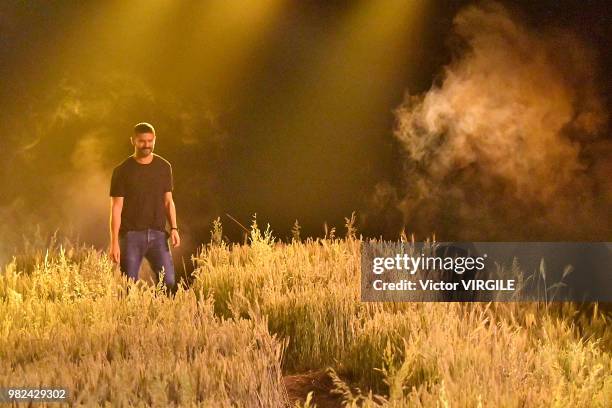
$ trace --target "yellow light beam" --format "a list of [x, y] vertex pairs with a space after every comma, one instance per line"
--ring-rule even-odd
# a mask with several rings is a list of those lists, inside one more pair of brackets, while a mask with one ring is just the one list
[[229, 91], [240, 76], [249, 66], [252, 57], [256, 56], [258, 45], [265, 44], [274, 22], [278, 19], [287, 4], [287, 0], [260, 0], [256, 1], [246, 0], [226, 1], [216, 0], [202, 3], [200, 12], [196, 11], [193, 20], [192, 34], [184, 39], [189, 43], [188, 55], [185, 56], [185, 65], [179, 68], [179, 88], [186, 90], [198, 84], [206, 83], [211, 84], [218, 95]]

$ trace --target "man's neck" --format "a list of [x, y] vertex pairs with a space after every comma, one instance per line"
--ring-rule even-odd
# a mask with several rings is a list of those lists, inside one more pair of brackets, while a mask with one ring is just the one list
[[135, 154], [132, 155], [132, 156], [138, 163], [143, 164], [149, 164], [152, 162], [154, 154], [152, 153], [147, 156], [139, 156]]

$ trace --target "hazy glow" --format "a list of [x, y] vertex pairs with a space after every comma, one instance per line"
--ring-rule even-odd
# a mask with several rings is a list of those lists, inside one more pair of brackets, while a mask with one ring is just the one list
[[207, 90], [214, 91], [216, 96], [223, 95], [236, 86], [242, 72], [249, 69], [249, 60], [257, 51], [257, 47], [265, 43], [266, 38], [275, 21], [279, 18], [286, 4], [286, 0], [236, 1], [215, 1], [201, 2], [190, 20], [190, 26], [183, 40], [186, 45], [181, 56], [182, 64], [177, 69], [179, 89], [187, 90], [199, 86], [205, 85]]
[[[269, 157], [284, 156], [292, 159], [276, 164], [276, 168], [265, 168], [267, 178], [276, 180], [273, 186], [263, 181], [255, 189], [267, 192], [261, 207], [274, 209], [282, 213], [285, 209], [278, 206], [289, 206], [290, 213], [308, 213], [319, 219], [336, 219], [346, 214], [331, 214], [329, 206], [323, 205], [322, 196], [357, 207], [360, 197], [351, 195], [377, 176], [368, 171], [368, 161], [377, 160], [373, 154], [387, 135], [368, 135], [360, 131], [366, 126], [387, 121], [391, 115], [389, 107], [401, 100], [401, 92], [406, 81], [405, 75], [410, 74], [419, 67], [408, 67], [412, 49], [416, 44], [424, 11], [424, 2], [394, 0], [381, 2], [365, 0], [355, 3], [328, 28], [330, 34], [313, 31], [313, 51], [304, 55], [305, 64], [289, 74], [294, 84], [290, 91], [292, 98], [278, 114], [283, 119], [271, 125]], [[310, 187], [297, 201], [295, 197], [295, 179]], [[283, 172], [290, 172], [295, 177], [290, 180], [282, 177]], [[393, 92], [398, 92], [399, 96], [394, 99]]]
[[[569, 239], [601, 237], [609, 230], [612, 192], [604, 182], [612, 172], [612, 142], [600, 135], [608, 108], [594, 96], [602, 87], [589, 53], [565, 37], [547, 37], [544, 27], [533, 30], [504, 14], [479, 7], [459, 14], [453, 41], [462, 39], [474, 49], [450, 48], [451, 18], [460, 6], [415, 0], [294, 1], [282, 0], [214, 0], [182, 2], [173, 0], [112, 0], [91, 2], [6, 2], [2, 7], [0, 114], [0, 150], [9, 154], [1, 168], [0, 217], [9, 220], [0, 227], [0, 250], [4, 255], [39, 223], [45, 232], [69, 225], [87, 242], [101, 247], [107, 244], [109, 178], [112, 168], [133, 151], [128, 139], [134, 122], [151, 121], [158, 130], [156, 152], [174, 163], [178, 215], [182, 230], [191, 232], [194, 245], [208, 240], [211, 220], [227, 212], [246, 225], [254, 212], [284, 237], [297, 217], [305, 235], [320, 234], [324, 220], [342, 230], [343, 219], [356, 209], [366, 235], [375, 230], [394, 236], [403, 223], [420, 233], [443, 232], [443, 224], [467, 236], [508, 238], [507, 228], [515, 228], [520, 237], [544, 237], [550, 225], [572, 219], [563, 230]], [[601, 7], [585, 6], [585, 14], [551, 8], [552, 15], [568, 18], [570, 28], [585, 28], [585, 18]], [[224, 233], [239, 240], [243, 231], [229, 220]], [[605, 43], [599, 43], [598, 34], [587, 38], [588, 44], [605, 53]], [[593, 33], [608, 26], [594, 18]], [[401, 103], [406, 90], [415, 97]], [[439, 135], [447, 137], [440, 147], [435, 143]], [[399, 127], [396, 140], [392, 136], [395, 120]], [[402, 174], [402, 158], [411, 160]], [[507, 201], [508, 194], [524, 198]], [[441, 65], [452, 59], [445, 72]]]

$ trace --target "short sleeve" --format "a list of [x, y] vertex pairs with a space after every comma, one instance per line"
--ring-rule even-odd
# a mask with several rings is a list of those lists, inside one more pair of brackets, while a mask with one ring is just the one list
[[115, 168], [113, 172], [111, 180], [110, 193], [110, 197], [125, 197], [125, 181], [119, 168]]
[[173, 179], [172, 168], [170, 164], [168, 164], [167, 169], [166, 176], [164, 179], [164, 192], [172, 192], [173, 190]]

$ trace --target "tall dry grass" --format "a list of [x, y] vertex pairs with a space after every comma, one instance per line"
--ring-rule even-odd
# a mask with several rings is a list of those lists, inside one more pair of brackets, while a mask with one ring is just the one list
[[0, 278], [0, 386], [26, 387], [62, 387], [68, 389], [74, 404], [90, 406], [237, 406], [284, 406], [287, 400], [282, 384], [280, 365], [283, 344], [268, 333], [266, 318], [252, 313], [248, 319], [221, 319], [214, 316], [212, 302], [192, 290], [179, 290], [174, 298], [166, 297], [162, 288], [130, 283], [123, 279], [102, 254], [91, 250], [86, 253], [70, 254], [62, 251], [54, 256], [48, 256], [28, 273], [17, 271], [14, 263], [9, 264]]
[[[593, 313], [584, 316], [573, 304], [509, 303], [365, 303], [360, 301], [360, 239], [355, 238], [351, 222], [347, 219], [347, 238], [308, 239], [301, 242], [297, 236], [288, 244], [277, 243], [269, 229], [261, 231], [254, 219], [249, 246], [229, 246], [221, 242], [204, 247], [196, 259], [198, 266], [194, 287], [215, 298], [215, 313], [224, 316], [244, 314], [253, 307], [268, 317], [269, 331], [289, 340], [283, 365], [285, 372], [295, 373], [328, 366], [339, 374], [337, 385], [347, 402], [381, 402], [382, 398], [367, 397], [367, 389], [383, 395], [387, 404], [394, 406], [609, 406], [612, 402], [612, 333], [609, 316], [594, 309]], [[341, 378], [364, 391], [358, 391], [344, 384]]]
[[46, 256], [10, 263], [0, 275], [0, 386], [60, 386], [68, 388], [76, 403], [88, 406], [210, 406], [269, 407], [288, 405], [281, 375], [327, 368], [347, 406], [505, 407], [542, 406], [608, 407], [612, 400], [612, 333], [609, 316], [594, 307], [587, 315], [572, 304], [511, 303], [360, 303], [360, 244], [349, 219], [347, 238], [337, 238], [332, 228], [325, 239], [300, 239], [297, 226], [291, 243], [277, 243], [270, 230], [252, 224], [249, 245], [230, 245], [223, 242], [220, 222], [215, 223], [212, 240], [194, 258], [197, 265], [193, 286], [168, 298], [160, 287], [128, 284], [102, 254], [90, 249], [52, 251]]

